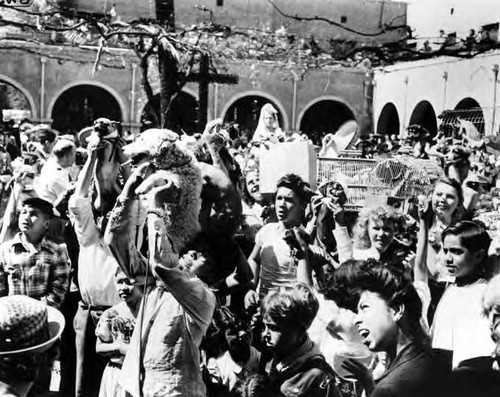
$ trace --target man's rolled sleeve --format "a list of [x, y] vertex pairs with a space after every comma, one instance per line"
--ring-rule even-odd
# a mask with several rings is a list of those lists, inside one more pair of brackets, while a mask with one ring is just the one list
[[50, 284], [47, 295], [44, 299], [48, 305], [58, 308], [62, 303], [69, 288], [69, 281], [70, 267], [67, 259], [63, 253], [58, 258], [53, 265], [52, 270], [51, 284]]
[[91, 198], [74, 195], [69, 199], [68, 208], [77, 238], [80, 246], [85, 247], [97, 242], [100, 236], [99, 231], [93, 217]]

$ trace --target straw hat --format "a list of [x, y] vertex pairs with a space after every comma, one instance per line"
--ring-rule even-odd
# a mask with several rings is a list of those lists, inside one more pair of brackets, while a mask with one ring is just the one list
[[48, 350], [56, 341], [61, 335], [65, 325], [65, 321], [63, 315], [57, 310], [49, 306], [45, 303], [23, 295], [15, 295], [0, 298], [0, 357], [22, 354], [33, 354], [42, 353]]

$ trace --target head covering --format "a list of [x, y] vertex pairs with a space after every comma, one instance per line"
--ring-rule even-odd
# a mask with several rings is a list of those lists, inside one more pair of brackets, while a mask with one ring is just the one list
[[42, 353], [48, 350], [60, 336], [64, 328], [65, 322], [63, 315], [56, 308], [48, 307], [46, 303], [21, 295], [14, 295], [0, 298], [0, 357], [13, 355], [30, 353], [31, 354]]
[[[278, 119], [278, 112], [269, 102], [261, 108], [259, 120], [257, 127], [253, 136], [252, 141], [260, 141], [265, 140], [269, 138], [271, 133], [277, 134], [277, 133], [281, 132]], [[270, 132], [266, 125], [265, 120], [266, 115], [272, 115], [274, 119], [273, 126], [275, 130]]]
[[41, 198], [37, 197], [31, 197], [26, 199], [22, 202], [22, 206], [27, 205], [38, 209], [44, 213], [50, 216], [53, 216], [54, 212], [53, 205], [49, 202]]

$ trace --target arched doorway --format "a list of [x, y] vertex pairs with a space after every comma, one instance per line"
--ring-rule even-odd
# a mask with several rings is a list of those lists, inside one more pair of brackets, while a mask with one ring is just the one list
[[116, 98], [104, 88], [98, 86], [87, 84], [72, 87], [63, 92], [56, 100], [53, 107], [51, 116], [53, 128], [63, 133], [75, 134], [83, 128], [87, 126], [92, 125], [94, 120], [100, 117], [105, 117], [114, 121], [122, 121], [122, 112], [119, 104]]
[[248, 138], [250, 140], [253, 136], [258, 124], [260, 115], [260, 110], [265, 104], [270, 103], [278, 112], [278, 119], [280, 127], [284, 129], [283, 115], [280, 111], [280, 107], [270, 99], [263, 96], [255, 95], [248, 95], [250, 96], [245, 96], [238, 99], [228, 108], [224, 115], [224, 122], [230, 122], [238, 124], [240, 133], [244, 133]]
[[475, 99], [469, 97], [461, 100], [455, 107], [455, 114], [457, 119], [459, 118], [468, 121], [472, 122], [479, 132], [483, 135], [485, 131], [485, 125], [484, 114], [482, 109], [480, 105]]
[[[198, 122], [198, 102], [196, 98], [190, 94], [183, 91], [180, 91], [172, 102], [168, 114], [171, 123], [169, 128], [178, 133], [186, 133], [190, 135], [198, 131], [199, 131]], [[141, 129], [143, 130], [155, 127], [159, 127], [160, 123], [157, 117], [160, 107], [160, 95], [156, 94], [152, 101], [147, 102], [141, 114]]]
[[354, 115], [347, 105], [339, 101], [331, 99], [323, 99], [315, 102], [307, 108], [300, 119], [299, 128], [301, 132], [306, 134], [315, 144], [321, 145], [321, 138], [328, 133], [335, 133], [346, 121], [355, 120]]
[[400, 122], [398, 113], [396, 108], [393, 103], [387, 103], [383, 108], [380, 114], [377, 124], [377, 133], [384, 135], [399, 135], [400, 129]]
[[437, 133], [437, 118], [433, 106], [429, 102], [424, 100], [418, 103], [413, 111], [411, 116], [409, 125], [419, 125], [423, 127], [434, 137]]
[[31, 119], [33, 115], [29, 98], [19, 89], [6, 81], [0, 79], [0, 123], [12, 121], [17, 122], [21, 121], [23, 119]]

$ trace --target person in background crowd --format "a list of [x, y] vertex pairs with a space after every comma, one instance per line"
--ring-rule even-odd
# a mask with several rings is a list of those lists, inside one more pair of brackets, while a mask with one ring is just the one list
[[106, 365], [106, 359], [95, 352], [96, 341], [95, 327], [103, 311], [119, 303], [120, 301], [114, 278], [118, 264], [103, 239], [106, 222], [100, 222], [102, 228], [98, 227], [93, 213], [90, 189], [97, 161], [98, 150], [105, 150], [103, 145], [98, 142], [89, 148], [90, 154], [78, 178], [74, 192], [69, 201], [68, 208], [80, 247], [78, 263], [78, 282], [81, 298], [74, 320], [73, 324], [76, 335], [76, 376], [75, 395], [79, 397], [93, 396], [98, 394], [100, 387], [101, 377]]
[[422, 304], [417, 292], [410, 282], [399, 270], [382, 265], [354, 262], [340, 265], [353, 267], [352, 271], [339, 272], [332, 284], [325, 292], [327, 298], [335, 300], [338, 305], [352, 310], [357, 313], [354, 320], [364, 344], [374, 352], [383, 352], [387, 354], [388, 364], [386, 371], [375, 384], [369, 370], [360, 363], [352, 359], [345, 361], [344, 366], [362, 384], [367, 396], [400, 397], [441, 396], [446, 384], [446, 371], [437, 365], [436, 358], [430, 347], [427, 336], [420, 324], [422, 313]]
[[36, 182], [35, 189], [40, 197], [50, 202], [54, 203], [59, 200], [61, 195], [65, 193], [71, 188], [77, 177], [78, 169], [74, 167], [76, 151], [76, 146], [71, 140], [65, 139], [58, 139], [53, 148], [53, 157], [49, 158], [42, 167], [40, 175]]
[[400, 243], [394, 238], [398, 229], [402, 227], [402, 215], [393, 208], [388, 206], [379, 206], [375, 207], [365, 207], [360, 212], [353, 231], [354, 237], [352, 243], [346, 228], [343, 223], [344, 219], [338, 211], [334, 216], [336, 224], [333, 232], [338, 248], [339, 262], [342, 263], [349, 259], [363, 260], [372, 259], [376, 260], [404, 271], [411, 266], [414, 255], [410, 248]]
[[340, 397], [340, 393], [336, 387], [334, 372], [324, 359], [318, 348], [309, 338], [307, 332], [313, 321], [319, 307], [318, 301], [310, 287], [303, 284], [297, 284], [289, 287], [282, 287], [269, 293], [262, 302], [262, 316], [265, 328], [262, 336], [266, 349], [271, 355], [272, 359], [265, 367], [270, 380], [270, 388], [279, 396], [287, 396], [291, 395]]
[[498, 275], [489, 281], [483, 296], [482, 306], [483, 308], [483, 313], [488, 320], [492, 339], [495, 344], [495, 348], [490, 357], [475, 358], [463, 361], [453, 372], [450, 395], [454, 396], [463, 397], [476, 395], [479, 396], [491, 397], [500, 395], [500, 320], [500, 276]]
[[279, 125], [278, 116], [278, 112], [269, 102], [261, 108], [259, 120], [257, 127], [252, 138], [252, 142], [256, 142], [269, 141], [273, 143], [277, 143], [280, 135], [282, 135], [282, 131]]
[[491, 239], [482, 225], [472, 221], [462, 221], [444, 230], [443, 235], [443, 249], [445, 257], [445, 264], [448, 271], [455, 279], [455, 283], [448, 285], [437, 307], [431, 331], [432, 335], [432, 346], [439, 352], [441, 360], [449, 369], [456, 368], [464, 360], [481, 357], [489, 357], [494, 348], [494, 344], [491, 340], [487, 319], [481, 315], [481, 308], [482, 298], [486, 288], [486, 280], [489, 274], [488, 263], [488, 252]]
[[253, 289], [247, 292], [244, 303], [247, 308], [255, 306], [271, 289], [281, 286], [291, 285], [298, 280], [310, 284], [312, 283], [309, 253], [307, 249], [301, 254], [295, 252], [285, 238], [297, 242], [301, 239], [299, 229], [304, 219], [305, 206], [309, 203], [309, 192], [307, 184], [297, 174], [288, 174], [278, 180], [275, 201], [275, 207], [278, 223], [270, 223], [262, 227], [256, 235], [254, 248], [248, 260], [254, 276]]
[[[13, 295], [25, 295], [45, 302], [49, 305], [57, 308], [61, 306], [69, 289], [69, 277], [70, 271], [69, 260], [65, 249], [47, 238], [47, 233], [49, 229], [53, 212], [52, 204], [40, 198], [29, 198], [23, 201], [18, 221], [20, 232], [15, 235], [13, 239], [0, 245], [0, 296]], [[46, 367], [35, 383], [34, 389], [38, 393], [48, 392], [50, 379], [50, 367]]]
[[135, 280], [130, 280], [119, 267], [115, 275], [119, 295], [122, 302], [105, 311], [100, 318], [96, 328], [97, 341], [96, 348], [97, 353], [110, 358], [102, 377], [99, 397], [126, 397], [126, 393], [121, 387], [119, 383], [119, 378], [123, 361], [126, 354], [135, 325], [145, 284], [145, 277], [143, 276]]
[[18, 219], [20, 232], [15, 235], [14, 239], [3, 243], [0, 247], [0, 296], [13, 295], [26, 295], [46, 302], [50, 305], [56, 307], [60, 306], [68, 290], [69, 282], [69, 263], [65, 252], [61, 247], [45, 238], [50, 224], [50, 220], [53, 215], [53, 208], [51, 203], [39, 198], [27, 198], [22, 204], [22, 209]]
[[53, 151], [58, 133], [57, 131], [52, 129], [47, 125], [42, 124], [33, 128], [30, 132], [34, 140], [34, 142], [29, 141], [26, 143], [27, 151], [32, 152], [38, 157], [36, 168], [38, 174], [46, 162], [53, 155]]
[[[179, 265], [179, 255], [174, 248], [167, 232], [164, 204], [172, 197], [172, 184], [168, 184], [163, 175], [156, 172], [146, 178], [150, 163], [145, 163], [136, 169], [128, 181], [118, 201], [121, 202], [135, 200], [140, 192], [146, 196], [145, 204], [147, 209], [148, 239], [150, 248], [149, 257], [149, 267], [156, 282], [156, 287], [148, 295], [136, 322], [143, 325], [135, 328], [128, 351], [123, 364], [120, 383], [124, 389], [134, 397], [141, 396], [205, 396], [206, 392], [201, 373], [199, 348], [203, 337], [211, 321], [215, 306], [215, 295], [199, 278], [206, 274], [209, 261], [203, 261], [188, 269], [182, 269]], [[137, 263], [143, 259], [136, 248], [132, 253], [130, 237], [124, 241], [123, 230], [108, 230], [106, 239], [111, 246], [130, 250], [130, 268], [141, 268]], [[125, 209], [120, 216], [122, 222], [128, 218], [129, 212]]]
[[416, 279], [428, 284], [431, 292], [432, 298], [429, 314], [429, 320], [432, 320], [437, 303], [443, 294], [446, 283], [454, 280], [447, 271], [443, 257], [442, 234], [446, 228], [452, 226], [462, 219], [464, 215], [463, 202], [463, 195], [460, 183], [453, 179], [442, 177], [436, 181], [430, 200], [420, 197], [418, 206], [419, 222], [420, 226], [418, 234], [415, 264], [414, 270]]

